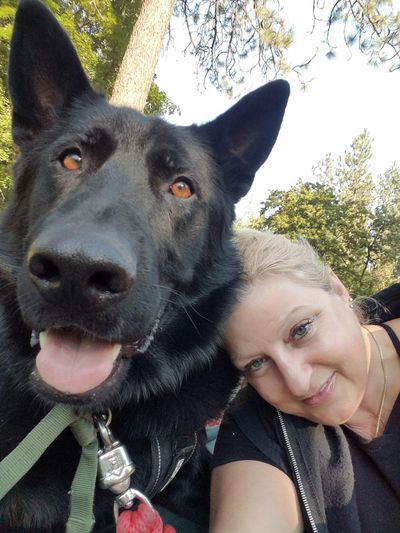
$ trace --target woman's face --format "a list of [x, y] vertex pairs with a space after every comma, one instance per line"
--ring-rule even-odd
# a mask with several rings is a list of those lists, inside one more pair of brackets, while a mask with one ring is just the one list
[[335, 292], [329, 293], [321, 289], [308, 287], [282, 276], [275, 276], [255, 282], [237, 305], [228, 322], [226, 344], [235, 366], [241, 370], [249, 382], [266, 401], [283, 412], [299, 416], [324, 425], [336, 425], [347, 422], [359, 406], [366, 390], [370, 357], [368, 342], [355, 314], [349, 306], [349, 294], [338, 279], [334, 278]]

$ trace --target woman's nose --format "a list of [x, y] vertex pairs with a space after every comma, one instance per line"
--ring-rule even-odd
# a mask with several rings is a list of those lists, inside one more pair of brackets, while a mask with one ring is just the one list
[[310, 390], [310, 385], [312, 372], [312, 368], [310, 364], [302, 360], [297, 356], [286, 360], [279, 365], [282, 376], [287, 387], [294, 396], [300, 398], [306, 397]]

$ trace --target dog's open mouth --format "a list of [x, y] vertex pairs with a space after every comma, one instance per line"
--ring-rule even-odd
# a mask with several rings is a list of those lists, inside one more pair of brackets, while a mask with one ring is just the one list
[[90, 395], [108, 385], [119, 371], [125, 359], [144, 353], [150, 345], [158, 324], [157, 320], [149, 335], [133, 343], [123, 345], [107, 341], [90, 335], [76, 327], [51, 328], [38, 334], [34, 331], [32, 335], [33, 344], [40, 343], [40, 349], [36, 357], [35, 380], [40, 382], [58, 394], [79, 397]]
[[40, 333], [40, 350], [36, 359], [36, 370], [39, 376], [46, 384], [63, 393], [72, 394], [83, 394], [97, 387], [107, 380], [117, 368], [121, 345], [114, 343], [110, 343], [83, 335], [78, 329], [70, 328], [52, 329]]

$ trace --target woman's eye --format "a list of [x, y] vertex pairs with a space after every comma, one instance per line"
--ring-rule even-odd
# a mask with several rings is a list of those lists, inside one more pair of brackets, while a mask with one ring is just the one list
[[290, 334], [290, 339], [293, 340], [299, 340], [305, 337], [310, 331], [312, 326], [312, 320], [308, 320], [295, 326], [292, 330]]
[[248, 373], [254, 372], [258, 370], [264, 366], [268, 363], [268, 359], [263, 357], [262, 357], [255, 359], [245, 365], [245, 372]]
[[82, 165], [82, 155], [79, 149], [75, 148], [65, 151], [59, 158], [62, 166], [67, 170], [71, 170], [72, 171], [81, 169]]

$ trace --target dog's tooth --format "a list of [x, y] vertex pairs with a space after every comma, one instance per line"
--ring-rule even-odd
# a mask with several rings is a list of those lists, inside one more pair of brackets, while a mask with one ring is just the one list
[[39, 335], [37, 331], [34, 330], [31, 332], [30, 345], [32, 348], [39, 344]]
[[39, 340], [41, 348], [44, 348], [45, 345], [47, 340], [47, 332], [45, 331], [41, 331], [39, 335]]
[[117, 358], [121, 350], [122, 346], [121, 344], [114, 344], [113, 347], [112, 355], [112, 359], [114, 362]]

